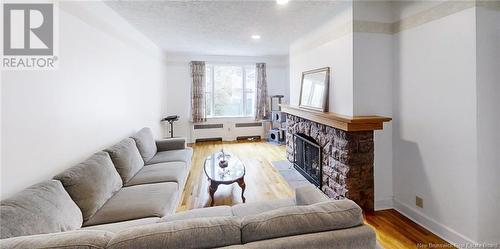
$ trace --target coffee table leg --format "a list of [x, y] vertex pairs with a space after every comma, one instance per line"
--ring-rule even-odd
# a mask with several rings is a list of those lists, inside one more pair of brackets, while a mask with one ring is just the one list
[[210, 184], [209, 188], [209, 192], [211, 199], [210, 206], [213, 206], [214, 204], [214, 195], [218, 188], [218, 183], [216, 183], [213, 181], [211, 181]]
[[238, 184], [242, 190], [241, 197], [244, 204], [246, 200], [246, 198], [244, 197], [244, 193], [246, 186], [245, 182], [243, 177], [241, 178], [237, 181], [238, 183]]

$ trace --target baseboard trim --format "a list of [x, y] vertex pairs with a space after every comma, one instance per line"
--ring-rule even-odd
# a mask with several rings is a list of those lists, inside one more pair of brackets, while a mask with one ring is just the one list
[[394, 208], [394, 204], [392, 199], [381, 199], [379, 200], [375, 200], [375, 211], [385, 210], [389, 209], [393, 209]]
[[447, 226], [440, 223], [424, 214], [418, 210], [403, 203], [395, 199], [393, 201], [394, 209], [396, 210], [411, 220], [435, 234], [446, 241], [458, 247], [476, 244], [478, 243], [467, 237], [461, 234]]

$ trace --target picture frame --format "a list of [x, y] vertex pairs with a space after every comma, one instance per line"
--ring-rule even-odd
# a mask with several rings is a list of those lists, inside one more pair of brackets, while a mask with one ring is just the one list
[[330, 67], [324, 67], [316, 69], [307, 71], [302, 73], [301, 84], [301, 89], [299, 99], [299, 107], [302, 108], [324, 112], [326, 112], [328, 108], [329, 83], [330, 79]]

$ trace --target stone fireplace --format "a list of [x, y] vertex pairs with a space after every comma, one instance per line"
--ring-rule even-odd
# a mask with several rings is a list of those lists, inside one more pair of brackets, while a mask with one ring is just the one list
[[[286, 145], [287, 157], [290, 162], [294, 163], [296, 155], [296, 138], [297, 134], [308, 137], [317, 143], [321, 152], [321, 183], [316, 185], [321, 187], [322, 191], [331, 198], [336, 199], [348, 198], [354, 201], [363, 208], [363, 210], [370, 211], [374, 211], [374, 149], [373, 130], [381, 127], [384, 121], [390, 120], [390, 118], [378, 117], [379, 126], [372, 118], [362, 124], [359, 120], [350, 124], [356, 124], [349, 127], [349, 122], [346, 126], [342, 126], [339, 122], [348, 122], [347, 119], [343, 121], [339, 119], [330, 122], [325, 119], [329, 114], [333, 120], [335, 115], [327, 113], [303, 110], [294, 107], [284, 106], [283, 110], [287, 115], [287, 126]], [[316, 112], [321, 118], [313, 116]]]

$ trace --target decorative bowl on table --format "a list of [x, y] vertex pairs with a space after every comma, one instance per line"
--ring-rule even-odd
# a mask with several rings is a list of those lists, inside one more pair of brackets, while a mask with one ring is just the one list
[[229, 153], [224, 152], [224, 151], [222, 148], [217, 157], [217, 159], [219, 159], [220, 160], [218, 164], [220, 168], [221, 167], [223, 169], [227, 167], [228, 167], [228, 159], [231, 157]]
[[227, 167], [228, 165], [228, 161], [226, 160], [220, 160], [219, 163], [219, 167], [223, 168], [223, 169]]

